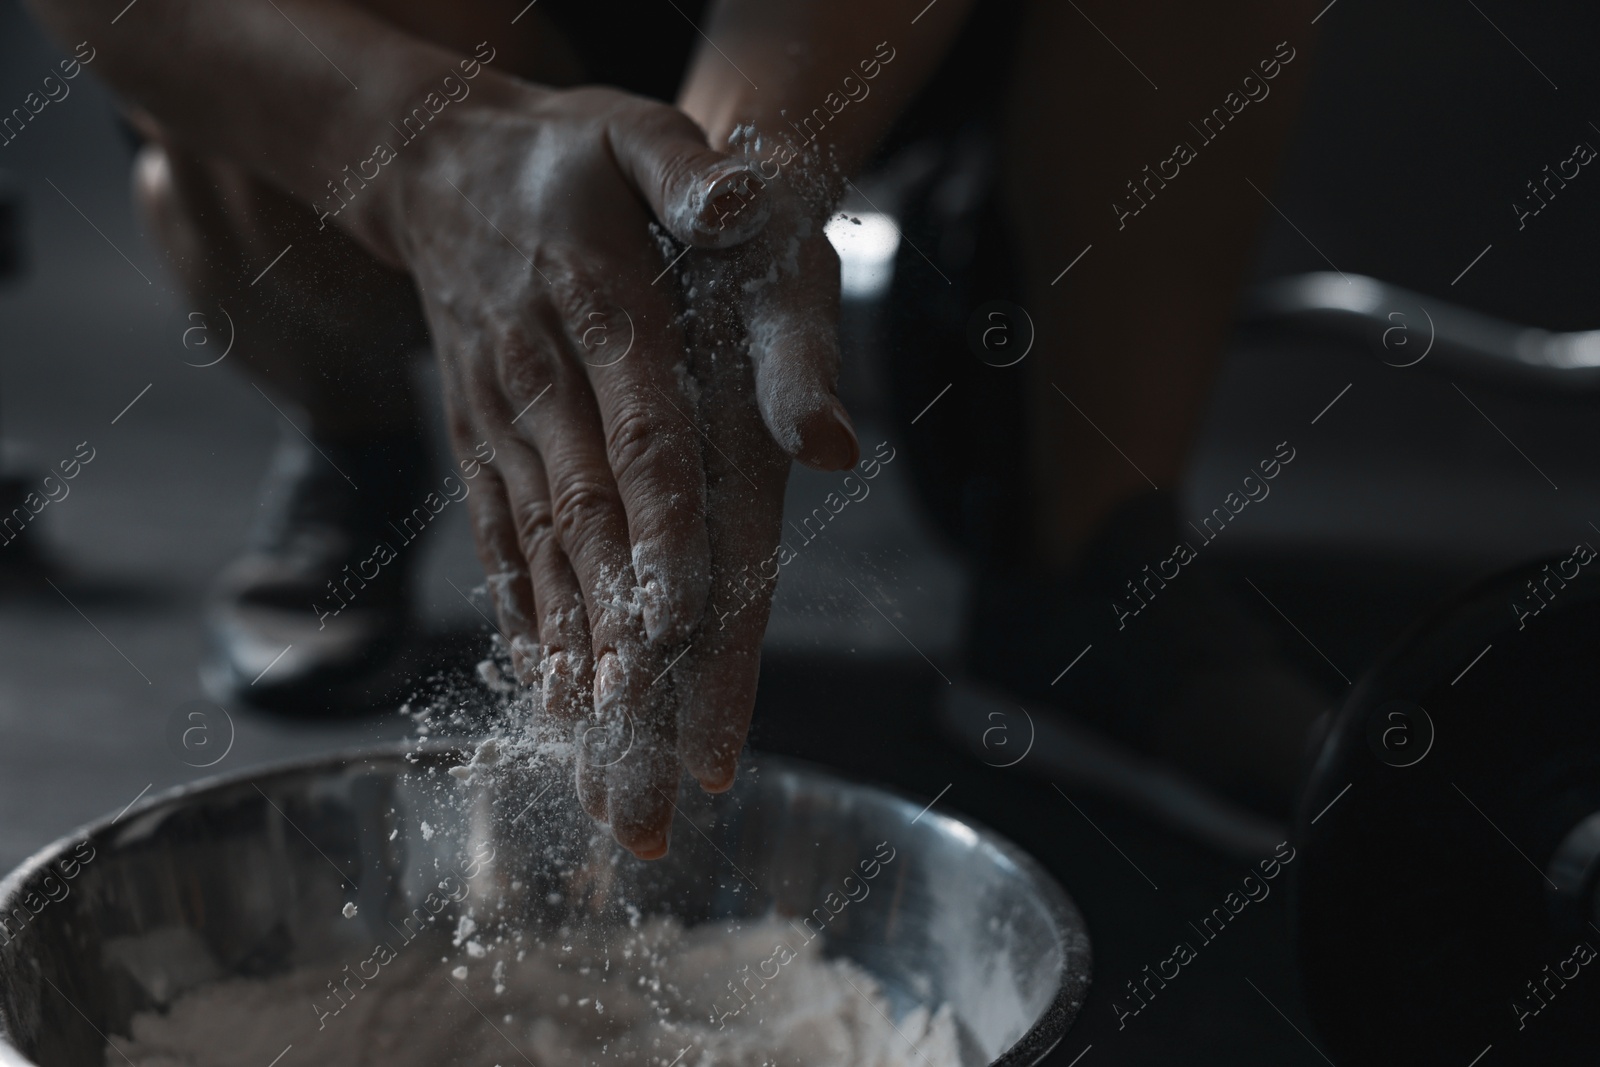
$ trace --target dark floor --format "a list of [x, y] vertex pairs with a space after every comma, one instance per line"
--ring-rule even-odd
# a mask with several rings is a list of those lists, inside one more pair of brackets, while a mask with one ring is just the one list
[[[197, 697], [198, 601], [207, 580], [235, 551], [256, 508], [255, 485], [283, 418], [227, 368], [193, 369], [190, 309], [135, 228], [125, 194], [128, 153], [103, 92], [86, 77], [0, 155], [27, 197], [32, 265], [25, 280], [0, 292], [0, 413], [9, 466], [52, 465], [86, 440], [96, 452], [66, 499], [45, 509], [39, 531], [70, 573], [57, 592], [0, 600], [0, 870], [80, 823], [200, 774], [168, 750], [166, 726], [183, 703]], [[1052, 1063], [1324, 1063], [1304, 1034], [1281, 892], [1209, 949], [1194, 973], [1119, 1032], [1110, 991], [1168, 952], [1190, 916], [1213, 908], [1245, 870], [1092, 795], [1075, 811], [1044, 781], [1020, 771], [991, 770], [939, 738], [927, 712], [956, 644], [961, 575], [917, 518], [906, 486], [892, 467], [870, 503], [845, 513], [819, 550], [788, 569], [769, 639], [755, 743], [790, 752], [931, 797], [1007, 833], [1054, 870], [1085, 912], [1095, 944], [1097, 987], [1083, 1016]], [[1308, 672], [1338, 694], [1421, 609], [1474, 575], [1586, 537], [1595, 509], [1597, 425], [1587, 404], [1509, 395], [1375, 362], [1368, 353], [1303, 341], [1241, 340], [1219, 389], [1186, 498], [1195, 511], [1210, 510], [1276, 442], [1292, 439], [1299, 455], [1266, 504], [1248, 514], [1219, 550], [1242, 591]], [[397, 715], [336, 725], [290, 724], [237, 714], [235, 744], [216, 769], [230, 771], [294, 755], [401, 735], [408, 724]], [[460, 514], [451, 513], [429, 552], [423, 610], [436, 632], [479, 628], [477, 612], [456, 592], [480, 585]], [[11, 0], [0, 0], [0, 101], [22, 98], [55, 57]], [[807, 512], [829, 489], [827, 476], [800, 474], [791, 485], [791, 507]], [[1281, 201], [1288, 216], [1330, 222], [1291, 188]], [[1444, 279], [1484, 240], [1436, 251]], [[1278, 258], [1299, 239], [1280, 224], [1266, 243]], [[1262, 606], [1247, 577], [1282, 613]], [[847, 577], [876, 601], [864, 604]]]

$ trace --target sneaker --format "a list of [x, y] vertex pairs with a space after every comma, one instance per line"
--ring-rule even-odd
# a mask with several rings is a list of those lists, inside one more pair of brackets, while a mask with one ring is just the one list
[[409, 623], [411, 574], [419, 559], [415, 541], [426, 533], [433, 516], [426, 480], [431, 466], [422, 437], [404, 434], [356, 447], [319, 442], [286, 433], [273, 459], [262, 493], [264, 513], [246, 553], [223, 570], [214, 583], [206, 609], [207, 651], [201, 667], [201, 683], [210, 698], [292, 715], [322, 716], [366, 710], [393, 697]]
[[1140, 607], [1127, 588], [1196, 534], [1181, 526], [1172, 498], [1158, 491], [1131, 501], [1106, 521], [1074, 574], [1052, 582], [1017, 570], [1018, 536], [1031, 525], [1033, 481], [1028, 466], [1024, 367], [982, 341], [989, 322], [1004, 321], [1020, 354], [1031, 342], [1031, 321], [1016, 311], [1021, 290], [998, 196], [996, 121], [980, 113], [954, 134], [929, 135], [885, 168], [913, 175], [894, 196], [904, 236], [885, 309], [889, 412], [925, 515], [963, 558], [975, 581], [965, 631], [965, 673], [941, 694], [943, 727], [992, 766], [1013, 766], [1119, 797], [1184, 833], [1252, 858], [1282, 841], [1310, 734], [1333, 702], [1276, 655], [1276, 639], [1239, 605], [1203, 552]]

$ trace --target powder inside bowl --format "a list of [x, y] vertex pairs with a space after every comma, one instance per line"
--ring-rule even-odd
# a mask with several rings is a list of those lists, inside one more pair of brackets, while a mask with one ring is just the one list
[[548, 938], [503, 939], [487, 948], [463, 935], [465, 955], [447, 939], [400, 941], [373, 977], [331, 964], [301, 967], [266, 979], [229, 979], [181, 995], [166, 1013], [142, 1012], [132, 1018], [131, 1037], [113, 1036], [106, 1067], [301, 1067], [307, 1065], [430, 1067], [453, 1063], [498, 1067], [571, 1067], [612, 1064], [648, 1067], [963, 1067], [951, 1008], [916, 1007], [897, 1018], [883, 989], [865, 970], [845, 959], [826, 959], [776, 918], [739, 924], [707, 923], [686, 931], [675, 919], [636, 919], [632, 925], [588, 934], [564, 928]]

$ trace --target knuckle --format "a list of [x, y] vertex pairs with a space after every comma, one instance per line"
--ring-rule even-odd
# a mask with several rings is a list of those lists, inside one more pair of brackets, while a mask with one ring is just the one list
[[578, 477], [569, 481], [557, 490], [553, 506], [554, 529], [559, 543], [573, 553], [586, 539], [601, 536], [608, 515], [619, 508], [620, 502], [615, 489], [590, 477]]
[[570, 330], [575, 329], [581, 334], [591, 314], [605, 314], [610, 305], [606, 286], [599, 281], [585, 268], [580, 265], [565, 263], [556, 266], [548, 290], [549, 298], [561, 322]]
[[558, 325], [555, 329], [566, 334], [574, 353], [585, 365], [595, 368], [608, 367], [624, 358], [632, 348], [634, 332], [633, 317], [618, 300], [610, 285], [598, 279], [585, 268], [558, 269], [548, 292], [549, 306]]
[[705, 160], [695, 146], [705, 146], [704, 134], [695, 122], [679, 109], [650, 102], [628, 109], [621, 117], [615, 128], [620, 137], [613, 136], [614, 145], [620, 140], [625, 155], [632, 160], [637, 180], [645, 187], [642, 191], [666, 198], [681, 197], [690, 193], [702, 173]]
[[611, 468], [620, 484], [624, 484], [638, 476], [658, 453], [663, 440], [663, 427], [656, 417], [645, 405], [635, 402], [628, 402], [613, 416], [607, 429], [606, 440], [607, 455]]
[[495, 368], [497, 384], [511, 403], [519, 407], [532, 401], [557, 382], [557, 366], [547, 346], [535, 343], [525, 332], [517, 331], [503, 336], [495, 346], [496, 355]]
[[589, 659], [588, 627], [586, 609], [581, 595], [574, 590], [541, 599], [541, 631], [544, 641], [552, 650], [566, 653], [569, 667], [581, 670], [587, 667]]
[[657, 153], [665, 162], [681, 158], [679, 147], [686, 138], [692, 141], [703, 141], [704, 135], [699, 126], [680, 109], [654, 101], [642, 100], [630, 109], [624, 121], [641, 145], [648, 149], [663, 146], [669, 149], [666, 153]]
[[518, 544], [525, 558], [531, 561], [536, 559], [550, 546], [555, 533], [554, 516], [549, 501], [537, 500], [525, 503], [518, 508], [515, 515], [515, 526]]
[[[687, 153], [680, 151], [671, 151], [659, 155], [656, 164], [656, 177], [663, 191], [670, 194], [686, 195], [693, 191], [701, 173], [700, 162]], [[678, 132], [663, 128], [662, 135]]]
[[704, 135], [698, 125], [681, 109], [647, 99], [639, 109], [636, 120], [642, 131], [662, 137], [679, 136], [688, 136], [695, 139], [703, 139]]

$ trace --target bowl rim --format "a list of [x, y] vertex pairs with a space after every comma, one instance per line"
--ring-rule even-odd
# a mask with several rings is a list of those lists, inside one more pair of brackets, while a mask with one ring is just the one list
[[[1051, 999], [1027, 1030], [987, 1067], [1032, 1067], [1061, 1042], [1084, 1005], [1093, 977], [1092, 945], [1085, 921], [1076, 904], [1058, 880], [1025, 850], [981, 821], [962, 814], [960, 818], [933, 809], [940, 796], [921, 805], [916, 794], [800, 758], [748, 749], [738, 764], [760, 773], [767, 766], [878, 793], [920, 812], [913, 823], [926, 817], [962, 826], [1020, 870], [1037, 891], [1039, 902], [1059, 929], [1063, 959], [1057, 987]], [[108, 834], [115, 826], [198, 795], [282, 777], [376, 761], [410, 760], [409, 756], [469, 755], [475, 739], [465, 737], [385, 742], [281, 759], [198, 778], [140, 798], [119, 814], [92, 819], [38, 849], [0, 878], [0, 915], [21, 904], [19, 891], [35, 874], [74, 845]], [[39, 1067], [13, 1045], [4, 1015], [0, 1013], [0, 1067]], [[1075, 965], [1081, 958], [1081, 973]]]

